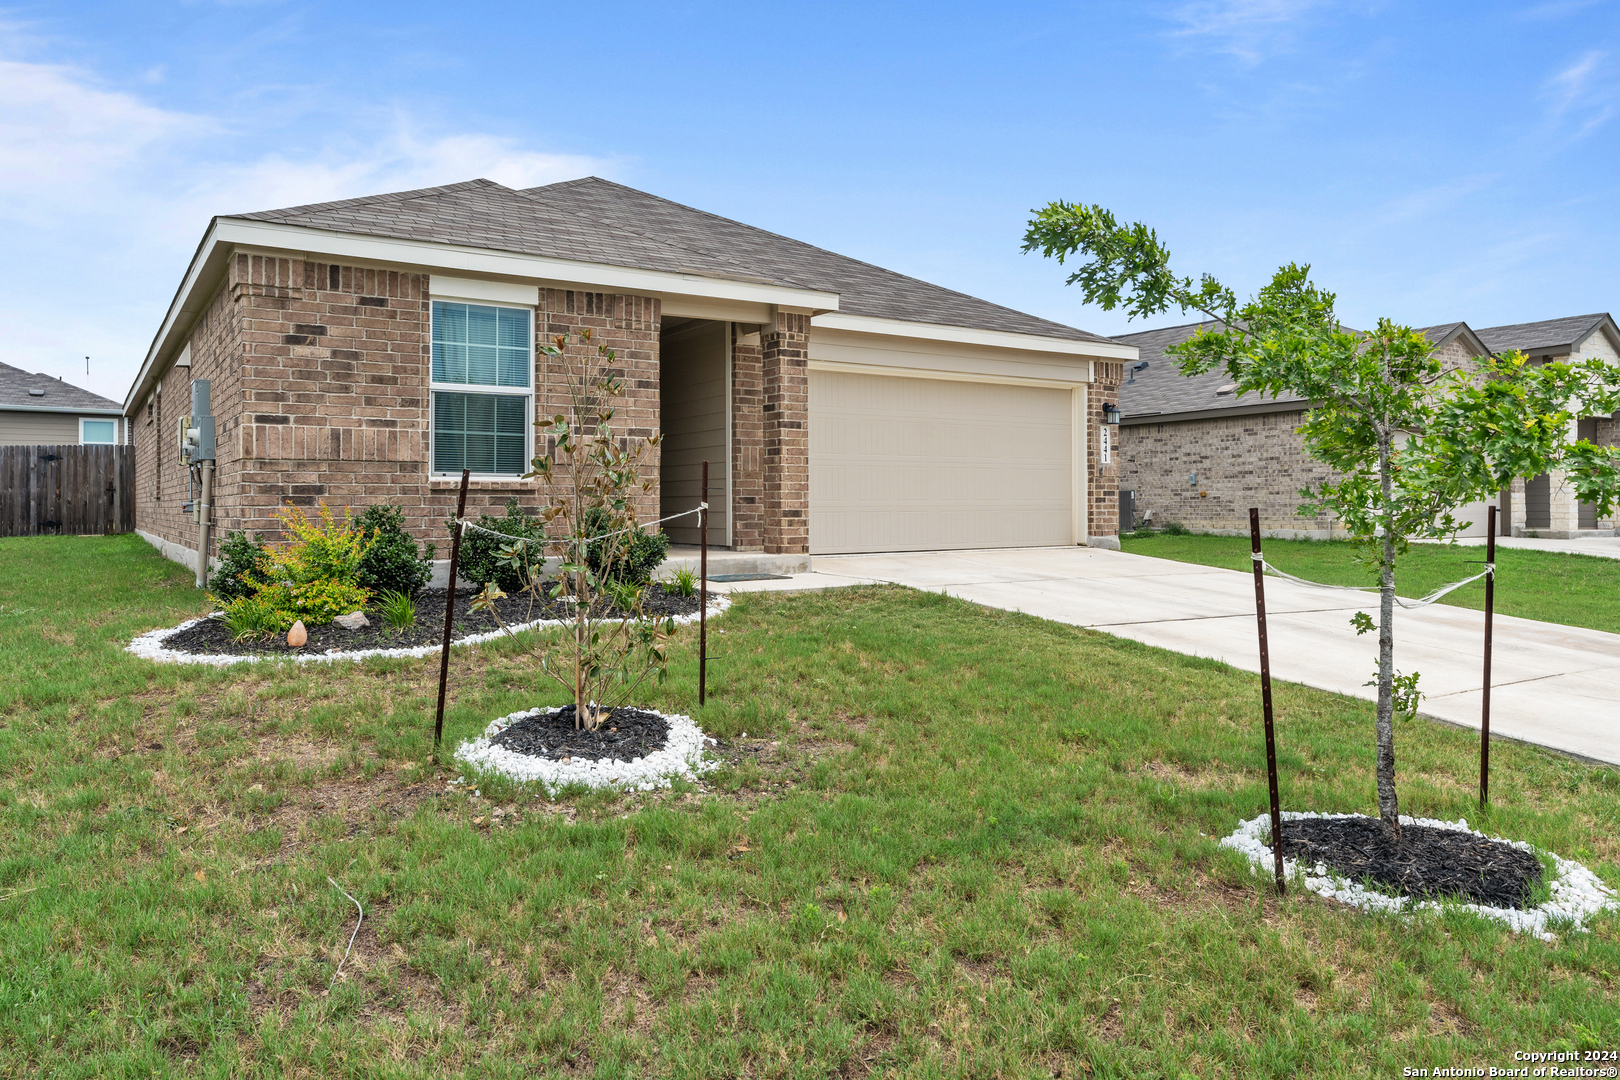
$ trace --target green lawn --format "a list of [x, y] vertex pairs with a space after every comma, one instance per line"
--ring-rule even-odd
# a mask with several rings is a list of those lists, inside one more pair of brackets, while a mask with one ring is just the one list
[[[1620, 917], [1549, 946], [1459, 914], [1409, 925], [1293, 894], [1281, 902], [1215, 839], [1266, 806], [1256, 679], [1226, 667], [1086, 631], [894, 587], [742, 599], [713, 626], [713, 698], [696, 708], [692, 634], [682, 632], [668, 684], [648, 692], [648, 704], [691, 713], [722, 739], [729, 764], [706, 792], [548, 798], [504, 783], [454, 795], [429, 760], [436, 659], [206, 670], [152, 665], [120, 651], [130, 635], [198, 612], [186, 572], [130, 538], [0, 539], [0, 1076], [1195, 1077], [1397, 1076], [1403, 1066], [1510, 1066], [1513, 1051], [1620, 1047]], [[1506, 742], [1496, 747], [1489, 828], [1580, 859], [1620, 886], [1620, 774]], [[1276, 689], [1284, 799], [1290, 808], [1373, 809], [1371, 706], [1286, 684]], [[1417, 721], [1397, 733], [1405, 811], [1476, 822], [1473, 735]], [[557, 697], [510, 643], [454, 654], [450, 746], [509, 711]], [[328, 876], [362, 901], [367, 919], [334, 987], [355, 914]]]
[[[1496, 613], [1620, 633], [1620, 561], [1602, 557], [1497, 547]], [[1266, 560], [1283, 571], [1314, 581], [1342, 585], [1376, 585], [1378, 573], [1359, 562], [1357, 549], [1347, 541], [1264, 540]], [[1484, 547], [1414, 543], [1396, 567], [1397, 592], [1404, 597], [1422, 597], [1437, 587], [1480, 573], [1485, 555]], [[1124, 550], [1134, 554], [1251, 572], [1250, 541], [1247, 537], [1159, 534], [1143, 537], [1128, 534], [1120, 539]], [[1483, 580], [1449, 594], [1440, 602], [1482, 611], [1484, 602]], [[1376, 594], [1369, 594], [1369, 608], [1376, 608]]]

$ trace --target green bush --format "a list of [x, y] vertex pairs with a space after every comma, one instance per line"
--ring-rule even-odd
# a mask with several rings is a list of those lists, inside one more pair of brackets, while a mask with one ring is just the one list
[[408, 629], [415, 625], [416, 617], [416, 609], [414, 601], [410, 595], [400, 592], [385, 592], [379, 599], [377, 608], [385, 625], [394, 630], [401, 631]]
[[359, 585], [376, 595], [400, 593], [410, 597], [419, 592], [430, 581], [435, 545], [427, 544], [419, 556], [416, 541], [404, 530], [401, 510], [385, 505], [374, 505], [364, 510], [355, 523], [355, 528], [371, 539], [359, 564], [357, 580]]
[[[662, 531], [650, 533], [644, 530], [637, 530], [629, 536], [629, 550], [613, 566], [615, 580], [622, 583], [640, 585], [649, 581], [653, 573], [667, 556], [670, 541], [668, 535]], [[584, 519], [584, 534], [596, 537], [622, 527], [604, 507], [587, 510]], [[594, 572], [602, 574], [607, 549], [605, 542], [593, 542], [588, 549], [588, 563]]]
[[291, 506], [277, 515], [293, 540], [268, 552], [262, 573], [251, 573], [244, 578], [253, 586], [251, 594], [236, 597], [225, 605], [224, 622], [237, 634], [288, 630], [297, 619], [312, 627], [331, 622], [336, 616], [364, 608], [372, 593], [358, 583], [359, 569], [369, 547], [368, 539], [347, 515], [339, 522], [325, 505], [319, 506], [318, 521], [312, 521], [301, 511]]
[[1166, 524], [1162, 530], [1163, 534], [1174, 536], [1182, 536], [1191, 535], [1191, 530], [1179, 522], [1171, 521]]
[[[457, 568], [458, 577], [463, 581], [475, 584], [493, 583], [510, 595], [528, 586], [520, 569], [503, 561], [500, 555], [501, 548], [513, 542], [503, 537], [508, 536], [535, 541], [536, 562], [545, 541], [543, 523], [523, 511], [515, 498], [508, 502], [505, 517], [486, 515], [476, 520], [479, 526], [503, 534], [496, 536], [470, 529], [462, 535]], [[446, 527], [453, 529], [456, 523], [450, 518]]]
[[282, 626], [283, 613], [278, 610], [273, 598], [262, 594], [241, 595], [227, 603], [221, 619], [235, 641], [239, 642], [272, 633], [279, 629], [290, 628], [291, 620]]
[[211, 594], [216, 603], [222, 604], [251, 595], [256, 587], [254, 579], [262, 579], [267, 575], [272, 553], [259, 536], [245, 532], [232, 531], [227, 534], [220, 544], [220, 563], [210, 580]]

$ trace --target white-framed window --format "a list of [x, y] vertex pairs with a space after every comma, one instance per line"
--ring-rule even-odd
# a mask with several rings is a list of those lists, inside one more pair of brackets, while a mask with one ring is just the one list
[[118, 425], [115, 419], [80, 418], [80, 444], [116, 444], [118, 440], [117, 435]]
[[524, 307], [440, 300], [431, 303], [430, 443], [431, 473], [444, 475], [459, 474], [464, 468], [479, 476], [516, 476], [529, 471], [533, 404], [533, 309]]

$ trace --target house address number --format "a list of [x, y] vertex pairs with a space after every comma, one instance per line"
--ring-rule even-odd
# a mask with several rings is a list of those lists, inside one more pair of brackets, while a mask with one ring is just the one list
[[1111, 435], [1110, 426], [1105, 423], [1100, 426], [1099, 448], [1101, 465], [1111, 464]]

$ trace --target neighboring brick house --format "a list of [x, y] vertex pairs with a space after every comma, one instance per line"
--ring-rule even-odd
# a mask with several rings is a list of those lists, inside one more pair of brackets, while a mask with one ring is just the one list
[[0, 445], [71, 445], [124, 443], [130, 428], [122, 420], [123, 410], [119, 403], [42, 373], [31, 373], [0, 362]]
[[[192, 476], [177, 464], [176, 418], [189, 410], [191, 380], [210, 379], [217, 435], [214, 530], [273, 530], [279, 506], [394, 504], [418, 538], [442, 543], [463, 466], [475, 472], [469, 515], [543, 502], [537, 481], [521, 479], [536, 451], [532, 418], [557, 411], [560, 368], [536, 346], [584, 330], [615, 350], [629, 390], [616, 425], [623, 435], [665, 434], [639, 514], [645, 521], [696, 505], [700, 461], [710, 461], [712, 544], [782, 556], [782, 566], [805, 566], [811, 553], [1116, 542], [1117, 465], [1103, 460], [1103, 416], [1135, 347], [976, 299], [593, 177], [524, 191], [483, 181], [213, 219], [124, 404], [137, 444], [137, 529], [175, 559], [193, 560], [198, 527], [184, 509]], [[670, 531], [678, 544], [698, 539], [690, 521]]]
[[[1534, 362], [1597, 358], [1620, 365], [1620, 329], [1607, 312], [1480, 329], [1479, 336], [1493, 353], [1521, 350]], [[1618, 522], [1613, 518], [1598, 519], [1595, 505], [1579, 503], [1561, 471], [1515, 482], [1513, 497], [1505, 515], [1511, 518], [1512, 535], [1521, 536], [1531, 533], [1548, 538], [1571, 538], [1612, 534]], [[1571, 436], [1610, 447], [1620, 441], [1620, 426], [1614, 416], [1581, 417], [1571, 422]]]
[[[1138, 347], [1140, 360], [1126, 366], [1126, 378], [1120, 387], [1120, 489], [1131, 491], [1138, 524], [1147, 519], [1159, 527], [1174, 522], [1198, 531], [1248, 535], [1248, 508], [1258, 506], [1266, 535], [1324, 539], [1337, 535], [1331, 518], [1299, 518], [1300, 489], [1326, 477], [1329, 471], [1306, 453], [1298, 430], [1309, 403], [1297, 397], [1268, 398], [1253, 393], [1237, 395], [1222, 371], [1186, 378], [1165, 350], [1215, 322], [1201, 322], [1118, 336], [1115, 340]], [[1484, 342], [1466, 324], [1458, 322], [1422, 329], [1442, 359], [1461, 364], [1487, 352]], [[1484, 503], [1458, 512], [1459, 519], [1473, 522], [1463, 535], [1484, 534]]]

